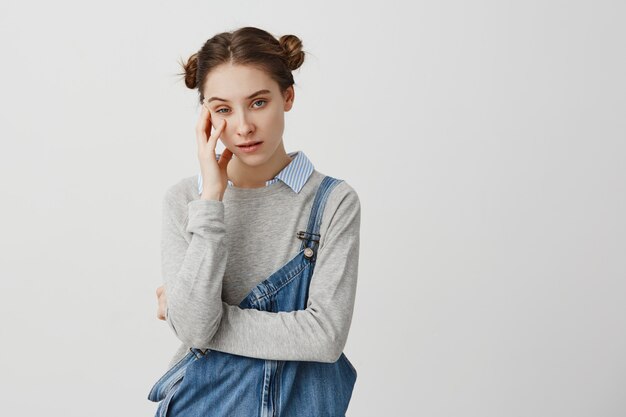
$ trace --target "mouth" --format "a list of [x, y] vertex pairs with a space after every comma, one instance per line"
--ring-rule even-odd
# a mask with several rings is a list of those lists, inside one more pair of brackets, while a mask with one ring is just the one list
[[244, 144], [238, 145], [236, 146], [240, 147], [243, 147], [252, 146], [256, 144], [262, 143], [262, 141], [255, 141], [253, 142], [249, 142]]
[[250, 142], [246, 144], [238, 145], [236, 146], [244, 152], [252, 152], [256, 150], [260, 147], [263, 142], [264, 141], [253, 141], [255, 142]]

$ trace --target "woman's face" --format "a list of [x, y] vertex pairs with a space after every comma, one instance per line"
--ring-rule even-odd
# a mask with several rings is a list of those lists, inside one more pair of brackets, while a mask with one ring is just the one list
[[[210, 110], [212, 123], [218, 126], [225, 118], [227, 125], [221, 135], [221, 139], [225, 146], [235, 154], [245, 165], [256, 166], [263, 164], [271, 158], [282, 143], [282, 137], [284, 130], [284, 112], [289, 111], [293, 105], [294, 93], [293, 86], [289, 87], [283, 96], [280, 91], [278, 84], [263, 71], [251, 66], [222, 64], [211, 71], [206, 79], [203, 92], [206, 104]], [[238, 145], [256, 141], [263, 142], [255, 152], [244, 152]]]

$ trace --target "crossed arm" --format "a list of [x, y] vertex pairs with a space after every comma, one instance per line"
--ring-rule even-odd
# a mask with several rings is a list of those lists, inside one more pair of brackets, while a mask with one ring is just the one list
[[[220, 200], [191, 200], [184, 206], [174, 194], [167, 192], [163, 202], [162, 267], [164, 282], [162, 294], [159, 298], [165, 309], [165, 319], [177, 337], [187, 346], [264, 359], [335, 362], [343, 351], [352, 319], [358, 271], [360, 216], [360, 204], [357, 194], [346, 183], [336, 202], [334, 210], [325, 212], [331, 216], [323, 243], [318, 252], [316, 264], [309, 289], [307, 309], [288, 312], [270, 312], [242, 308], [223, 302], [221, 298], [222, 285], [228, 250], [225, 243], [224, 206]], [[184, 227], [185, 208], [188, 221]]]

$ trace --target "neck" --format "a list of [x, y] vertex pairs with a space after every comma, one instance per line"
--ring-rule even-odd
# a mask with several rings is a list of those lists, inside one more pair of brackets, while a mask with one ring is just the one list
[[290, 163], [292, 159], [285, 151], [282, 141], [279, 146], [269, 160], [263, 164], [258, 166], [254, 166], [246, 165], [239, 157], [233, 157], [227, 168], [227, 173], [228, 177], [232, 182], [234, 186], [241, 188], [256, 188], [265, 187], [266, 182], [274, 177], [285, 167]]

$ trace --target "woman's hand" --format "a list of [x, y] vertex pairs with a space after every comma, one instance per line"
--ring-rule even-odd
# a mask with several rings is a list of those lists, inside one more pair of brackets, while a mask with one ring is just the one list
[[233, 154], [227, 147], [221, 155], [219, 161], [216, 161], [216, 155], [215, 150], [217, 140], [224, 130], [226, 123], [224, 118], [221, 123], [211, 135], [212, 124], [211, 119], [211, 114], [206, 103], [203, 103], [201, 115], [196, 127], [196, 133], [198, 149], [198, 156], [200, 164], [203, 185], [203, 189], [201, 199], [205, 199], [222, 200], [223, 195], [228, 184], [227, 170], [227, 166], [231, 159]]
[[157, 300], [158, 300], [157, 318], [161, 320], [165, 320], [166, 319], [165, 315], [166, 311], [167, 302], [164, 285], [162, 285], [156, 289]]

